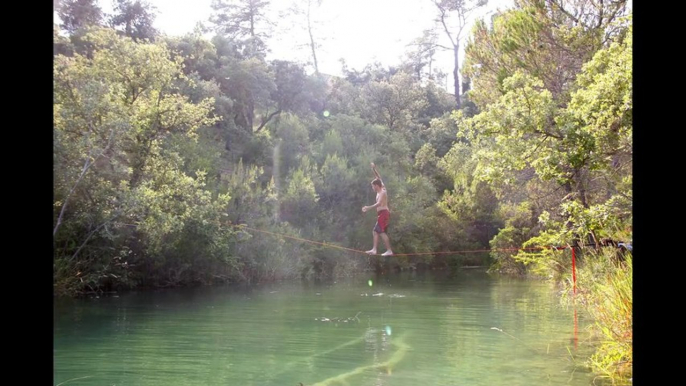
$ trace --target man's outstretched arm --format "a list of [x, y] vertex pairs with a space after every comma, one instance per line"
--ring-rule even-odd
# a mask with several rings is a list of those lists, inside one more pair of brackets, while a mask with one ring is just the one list
[[376, 178], [378, 178], [381, 182], [383, 187], [385, 188], [385, 184], [384, 184], [382, 179], [376, 168], [374, 163], [371, 163], [371, 166]]

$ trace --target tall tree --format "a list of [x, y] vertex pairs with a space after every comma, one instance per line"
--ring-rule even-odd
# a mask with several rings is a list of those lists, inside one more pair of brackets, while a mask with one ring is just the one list
[[498, 99], [503, 93], [503, 80], [520, 70], [541, 80], [556, 100], [563, 104], [568, 101], [574, 86], [574, 80], [585, 62], [591, 59], [595, 52], [608, 44], [607, 37], [616, 38], [618, 33], [626, 30], [626, 26], [616, 21], [627, 12], [625, 0], [599, 2], [584, 0], [565, 1], [563, 8], [560, 1], [540, 0], [518, 0], [516, 8], [496, 15], [490, 28], [483, 20], [476, 23], [465, 49], [464, 75], [470, 78], [474, 87], [471, 93], [475, 103], [481, 107]]
[[279, 116], [283, 112], [291, 112], [304, 115], [310, 106], [309, 102], [318, 96], [321, 98], [324, 92], [320, 84], [317, 83], [311, 78], [306, 75], [301, 65], [286, 61], [275, 60], [271, 64], [271, 69], [274, 75], [274, 82], [276, 87], [271, 92], [271, 103], [264, 109], [259, 126], [254, 131], [260, 130], [275, 117]]
[[425, 30], [421, 37], [414, 39], [409, 45], [410, 49], [406, 53], [406, 66], [408, 66], [411, 73], [421, 82], [424, 78], [440, 81], [439, 74], [434, 74], [433, 63], [434, 63], [438, 37], [435, 30]]
[[291, 14], [296, 18], [296, 23], [289, 23], [287, 27], [289, 30], [300, 27], [306, 32], [308, 38], [308, 42], [306, 45], [309, 49], [312, 60], [312, 64], [316, 75], [319, 76], [319, 67], [317, 55], [317, 51], [320, 46], [318, 42], [315, 39], [315, 27], [316, 23], [314, 15], [315, 7], [321, 6], [323, 0], [294, 0], [292, 5], [290, 6], [286, 15]]
[[60, 28], [66, 31], [71, 35], [76, 31], [87, 26], [98, 25], [102, 22], [103, 16], [102, 10], [97, 4], [97, 0], [63, 0], [58, 4], [57, 11], [58, 15], [61, 21]]
[[457, 108], [461, 108], [459, 69], [459, 58], [460, 42], [463, 36], [463, 33], [469, 22], [469, 18], [473, 11], [487, 4], [487, 0], [432, 0], [438, 11], [437, 19], [450, 42], [454, 58], [453, 77], [454, 75], [454, 91]]
[[428, 103], [426, 94], [419, 84], [407, 73], [398, 72], [388, 80], [375, 81], [371, 82], [362, 87], [360, 98], [358, 102], [361, 115], [373, 123], [382, 124], [395, 131], [409, 131], [409, 124]]
[[[571, 19], [574, 25], [578, 26], [587, 31], [598, 31], [603, 37], [601, 43], [604, 46], [610, 43], [617, 33], [626, 30], [619, 24], [613, 22], [619, 18], [626, 15], [628, 0], [595, 1], [591, 0], [545, 0], [549, 14], [554, 15], [556, 11], [561, 12], [557, 20]], [[525, 0], [521, 1], [522, 5], [530, 3], [539, 4], [544, 0]]]
[[220, 84], [222, 91], [232, 99], [234, 119], [236, 126], [240, 127], [251, 136], [254, 131], [255, 113], [261, 111], [271, 104], [271, 94], [276, 88], [273, 75], [268, 65], [262, 59], [254, 58], [229, 62], [218, 70]]
[[[573, 83], [569, 102], [565, 103], [555, 96], [540, 79], [521, 70], [503, 80], [503, 94], [496, 102], [488, 104], [480, 114], [459, 123], [459, 135], [471, 144], [476, 167], [473, 174], [477, 179], [488, 182], [504, 201], [545, 203], [536, 209], [533, 223], [541, 221], [555, 238], [538, 239], [539, 243], [561, 242], [568, 243], [588, 238], [597, 245], [597, 232], [605, 232], [608, 225], [618, 228], [631, 216], [632, 114], [632, 83], [631, 28], [630, 24], [623, 34], [617, 34], [609, 47], [597, 51], [590, 61], [586, 62]], [[530, 197], [522, 197], [522, 192], [526, 192]]]
[[156, 15], [156, 8], [144, 0], [115, 0], [114, 9], [115, 13], [110, 17], [110, 24], [117, 29], [135, 41], [146, 39], [150, 41], [154, 40], [158, 32], [153, 26]]
[[270, 4], [268, 0], [212, 0], [211, 7], [213, 12], [209, 20], [214, 24], [214, 28], [217, 33], [228, 37], [238, 43], [245, 44], [244, 55], [247, 57], [259, 57], [264, 60], [266, 49], [265, 39], [269, 37], [268, 28], [272, 23], [266, 16], [267, 10]]
[[[56, 278], [80, 286], [100, 287], [106, 280], [124, 281], [126, 261], [142, 270], [139, 274], [148, 275], [165, 265], [172, 271], [202, 262], [194, 257], [194, 248], [178, 255], [187, 241], [203, 239], [209, 242], [196, 245], [206, 248], [204, 256], [218, 258], [225, 252], [212, 246], [223, 243], [230, 232], [219, 228], [219, 219], [228, 199], [222, 195], [214, 196], [205, 190], [205, 173], [201, 169], [190, 175], [183, 172], [183, 161], [176, 150], [169, 147], [169, 139], [182, 134], [187, 141], [194, 141], [199, 127], [211, 125], [215, 120], [209, 116], [213, 100], [206, 99], [194, 104], [176, 88], [176, 81], [183, 77], [180, 59], [170, 60], [171, 54], [165, 45], [134, 43], [131, 38], [118, 36], [111, 28], [91, 31], [83, 37], [95, 47], [90, 58], [76, 53], [72, 57], [56, 56], [54, 63], [54, 170]], [[79, 274], [91, 275], [80, 282]], [[180, 260], [166, 260], [175, 254]]]
[[[312, 10], [312, 2], [315, 0], [308, 0], [307, 5], [307, 26], [308, 34], [310, 41], [310, 46], [312, 53], [313, 61], [316, 75], [319, 76], [319, 70], [316, 53], [316, 50], [318, 46], [314, 39], [313, 31]], [[320, 6], [323, 0], [316, 0], [318, 6]]]

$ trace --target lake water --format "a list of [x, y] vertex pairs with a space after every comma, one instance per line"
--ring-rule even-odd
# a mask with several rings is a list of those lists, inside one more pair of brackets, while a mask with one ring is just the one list
[[430, 385], [591, 385], [595, 376], [584, 367], [584, 361], [592, 352], [586, 328], [590, 322], [579, 311], [561, 306], [555, 288], [546, 282], [490, 276], [481, 270], [464, 270], [452, 275], [405, 273], [376, 276], [372, 274], [330, 283], [274, 283], [262, 285], [160, 290], [114, 294], [80, 299], [56, 299], [54, 309], [54, 385], [287, 385], [388, 385], [407, 386]]

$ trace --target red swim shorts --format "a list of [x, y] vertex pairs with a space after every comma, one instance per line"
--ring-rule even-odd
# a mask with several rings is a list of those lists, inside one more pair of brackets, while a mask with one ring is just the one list
[[373, 230], [378, 233], [385, 233], [387, 228], [390, 216], [390, 212], [388, 210], [384, 209], [385, 210], [378, 211], [377, 214], [377, 222]]

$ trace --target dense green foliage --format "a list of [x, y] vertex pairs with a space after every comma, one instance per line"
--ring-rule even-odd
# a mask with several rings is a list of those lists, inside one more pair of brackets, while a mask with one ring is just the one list
[[[590, 11], [583, 2], [518, 1], [515, 8], [495, 15], [492, 25], [476, 22], [467, 42], [464, 73], [474, 86], [462, 95], [463, 109], [455, 109], [454, 97], [419, 73], [414, 53], [395, 69], [371, 65], [340, 78], [317, 73], [308, 76], [304, 64], [265, 59], [268, 2], [213, 2], [216, 36], [208, 41], [199, 31], [178, 38], [160, 35], [150, 27], [155, 12], [146, 3], [120, 1], [107, 26], [103, 15], [93, 1], [65, 1], [59, 12], [65, 23], [55, 29], [54, 102], [55, 284], [59, 293], [145, 285], [174, 285], [229, 280], [261, 280], [352, 272], [348, 267], [485, 264], [504, 271], [554, 276], [569, 268], [549, 250], [535, 248], [556, 245], [599, 245], [602, 238], [631, 239], [632, 200], [632, 25], [616, 2]], [[392, 209], [391, 236], [396, 249], [405, 253], [492, 248], [491, 254], [407, 257], [384, 261], [241, 230], [236, 224], [362, 250], [369, 246], [374, 219], [358, 209], [373, 200], [369, 162], [376, 162], [389, 188]]]

